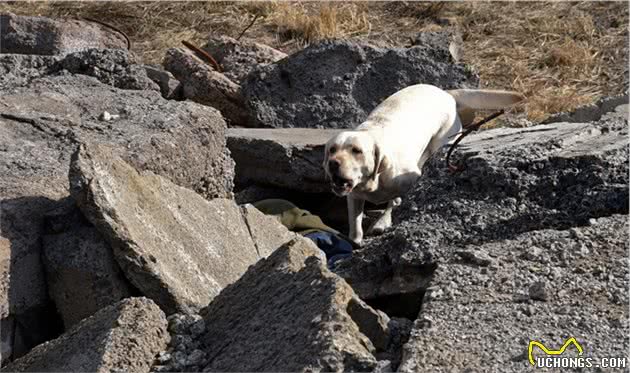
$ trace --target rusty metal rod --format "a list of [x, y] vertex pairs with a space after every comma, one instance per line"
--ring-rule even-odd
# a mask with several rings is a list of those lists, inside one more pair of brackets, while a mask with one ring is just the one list
[[215, 69], [216, 71], [221, 72], [222, 72], [222, 68], [221, 67], [215, 59], [209, 54], [205, 51], [191, 43], [185, 40], [182, 40], [181, 43], [188, 48], [194, 52], [206, 62], [210, 63]]
[[131, 50], [131, 42], [128, 36], [123, 31], [116, 27], [112, 25], [102, 21], [90, 17], [86, 17], [84, 16], [79, 18], [91, 22], [97, 23], [110, 29], [114, 31], [123, 36], [126, 41], [128, 50]]
[[450, 157], [452, 153], [457, 146], [463, 139], [466, 136], [472, 132], [479, 129], [481, 125], [482, 125], [498, 117], [503, 114], [504, 114], [505, 110], [501, 110], [495, 113], [494, 113], [483, 119], [478, 122], [466, 127], [466, 128], [456, 140], [451, 145], [447, 153], [446, 158], [446, 166], [452, 171], [456, 171], [460, 168], [450, 163]]

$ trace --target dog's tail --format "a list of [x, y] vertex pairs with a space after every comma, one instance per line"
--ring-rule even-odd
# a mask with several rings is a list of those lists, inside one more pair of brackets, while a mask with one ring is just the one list
[[473, 122], [475, 115], [475, 110], [488, 110], [501, 109], [512, 105], [521, 101], [525, 98], [522, 94], [513, 91], [495, 90], [467, 89], [448, 90], [447, 92], [454, 97], [457, 104], [457, 111], [463, 126]]
[[523, 100], [524, 96], [518, 92], [498, 90], [485, 90], [463, 89], [447, 91], [455, 98], [458, 106], [466, 107], [471, 109], [480, 110], [484, 110], [501, 109], [519, 102]]

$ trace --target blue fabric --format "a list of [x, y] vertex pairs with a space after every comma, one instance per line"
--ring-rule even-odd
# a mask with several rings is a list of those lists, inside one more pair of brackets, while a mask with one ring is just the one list
[[337, 261], [341, 259], [350, 257], [352, 253], [352, 245], [347, 241], [338, 237], [338, 236], [332, 233], [323, 231], [319, 231], [306, 234], [305, 237], [310, 239], [325, 253], [328, 263], [328, 267], [332, 268]]

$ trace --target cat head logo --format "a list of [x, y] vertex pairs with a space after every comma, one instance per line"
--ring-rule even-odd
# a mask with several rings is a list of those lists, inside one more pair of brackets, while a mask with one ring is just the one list
[[577, 341], [573, 336], [565, 341], [561, 348], [557, 350], [553, 350], [549, 349], [540, 342], [536, 341], [530, 340], [528, 348], [528, 353], [529, 361], [532, 366], [535, 366], [535, 360], [533, 356], [533, 349], [535, 346], [542, 350], [545, 354], [550, 355], [559, 355], [563, 354], [569, 345], [574, 345], [578, 352], [578, 356], [581, 356], [583, 353], [583, 349], [581, 345]]

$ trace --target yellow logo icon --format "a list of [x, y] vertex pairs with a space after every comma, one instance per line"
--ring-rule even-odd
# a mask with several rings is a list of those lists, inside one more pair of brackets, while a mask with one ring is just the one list
[[528, 347], [528, 353], [529, 361], [532, 366], [535, 366], [535, 361], [532, 352], [535, 345], [542, 350], [545, 354], [550, 355], [560, 355], [565, 352], [566, 348], [571, 344], [575, 346], [578, 351], [578, 355], [582, 356], [583, 352], [583, 348], [577, 341], [573, 336], [565, 341], [561, 348], [557, 350], [551, 350], [545, 347], [541, 342], [530, 340]]

